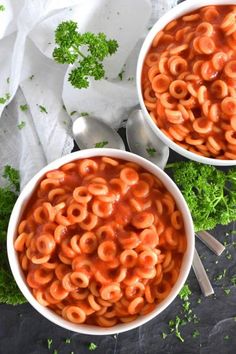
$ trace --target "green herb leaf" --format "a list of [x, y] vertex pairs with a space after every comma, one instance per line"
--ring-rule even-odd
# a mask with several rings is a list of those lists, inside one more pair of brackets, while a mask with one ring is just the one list
[[82, 112], [81, 111], [80, 116], [89, 116], [89, 113], [87, 112]]
[[220, 170], [213, 166], [192, 162], [177, 162], [166, 166], [167, 169], [171, 168], [174, 180], [181, 190], [186, 200], [192, 215], [194, 223], [195, 231], [208, 230], [213, 229], [218, 224], [226, 225], [235, 220], [236, 220], [236, 168], [232, 168], [226, 172]]
[[55, 32], [55, 38], [56, 46], [53, 52], [53, 57], [56, 62], [63, 64], [71, 64], [76, 63], [76, 67], [69, 72], [69, 82], [76, 88], [87, 88], [89, 85], [89, 78], [91, 77], [97, 80], [104, 78], [105, 72], [103, 65], [103, 62], [105, 58], [113, 54], [117, 51], [118, 45], [117, 41], [113, 40], [108, 40], [104, 33], [95, 34], [90, 32], [86, 32], [82, 34], [78, 32], [78, 27], [76, 22], [70, 21], [65, 21], [58, 25]]
[[150, 157], [154, 157], [156, 152], [156, 150], [152, 147], [147, 147], [146, 150], [148, 154]]
[[125, 71], [123, 68], [120, 73], [119, 72], [118, 76], [122, 82], [123, 79], [123, 75], [125, 72]]
[[229, 289], [224, 289], [225, 294], [228, 295], [230, 294], [231, 290]]
[[235, 286], [236, 286], [236, 274], [232, 276], [230, 280], [232, 285]]
[[20, 105], [21, 112], [22, 111], [24, 112], [28, 110], [28, 105], [26, 104], [22, 105]]
[[5, 11], [5, 6], [1, 4], [0, 5], [0, 11], [3, 11], [1, 12]]
[[183, 319], [182, 321], [178, 315], [177, 317], [176, 315], [175, 320], [171, 320], [169, 321], [169, 325], [171, 332], [174, 332], [177, 338], [182, 342], [184, 342], [184, 338], [182, 336], [180, 332], [179, 326], [185, 324], [185, 321], [183, 324]]
[[10, 95], [11, 94], [7, 93], [2, 97], [0, 97], [0, 104], [4, 104], [10, 99]]
[[88, 348], [91, 352], [92, 351], [96, 350], [97, 346], [95, 343], [91, 342], [90, 344], [89, 342]]
[[17, 198], [20, 187], [19, 178], [19, 172], [10, 166], [5, 166], [3, 176], [6, 182], [4, 187], [0, 187], [0, 303], [12, 304], [13, 305], [20, 304], [26, 302], [25, 298], [24, 298], [15, 282], [10, 269], [8, 262], [6, 247], [6, 241], [7, 229], [9, 220], [12, 210]]
[[95, 148], [102, 148], [109, 143], [107, 142], [109, 141], [103, 141], [99, 142], [95, 144]]
[[164, 339], [168, 336], [167, 333], [163, 332], [161, 333], [162, 339]]
[[65, 341], [66, 344], [70, 344], [71, 343], [71, 339], [70, 338], [66, 338]]
[[219, 273], [215, 278], [216, 281], [223, 280], [221, 279], [225, 278], [227, 271], [227, 269], [225, 269], [224, 268], [223, 273]]
[[77, 113], [77, 111], [73, 111], [69, 114], [72, 116]]
[[47, 114], [48, 114], [48, 112], [46, 108], [47, 107], [41, 106], [43, 105], [38, 105], [38, 106], [40, 110], [40, 112]]
[[26, 124], [24, 121], [21, 121], [17, 126], [18, 129], [20, 130], [24, 128]]
[[198, 330], [194, 330], [193, 334], [192, 332], [192, 337], [195, 338], [199, 336], [200, 336], [200, 332]]
[[34, 76], [35, 75], [32, 75], [28, 78], [31, 80], [33, 80]]
[[230, 336], [229, 335], [225, 335], [224, 338], [224, 340], [229, 340]]
[[188, 285], [189, 284], [185, 284], [181, 290], [180, 289], [179, 295], [180, 299], [184, 301], [189, 300], [189, 297], [192, 293]]
[[52, 346], [53, 340], [50, 338], [48, 338], [47, 341], [47, 346], [50, 351], [51, 348], [51, 344]]

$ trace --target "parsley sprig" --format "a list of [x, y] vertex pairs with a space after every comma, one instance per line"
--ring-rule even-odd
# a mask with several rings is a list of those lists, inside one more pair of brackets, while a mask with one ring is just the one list
[[87, 88], [89, 85], [88, 77], [92, 77], [96, 80], [104, 79], [105, 73], [103, 65], [103, 60], [117, 51], [118, 45], [116, 40], [107, 39], [106, 35], [102, 33], [95, 34], [90, 32], [86, 32], [82, 34], [78, 32], [78, 27], [76, 22], [72, 21], [66, 21], [59, 24], [55, 32], [55, 41], [57, 46], [53, 52], [53, 57], [56, 62], [63, 64], [72, 64], [76, 63], [76, 68], [72, 69], [69, 75], [69, 82], [76, 88]]
[[6, 166], [2, 176], [5, 180], [5, 185], [2, 187], [0, 187], [0, 303], [14, 304], [20, 304], [26, 302], [23, 296], [20, 292], [15, 282], [11, 272], [9, 266], [7, 258], [6, 243], [7, 228], [12, 209], [15, 203], [20, 189], [19, 172], [10, 166]]
[[195, 231], [208, 230], [212, 229], [219, 224], [226, 225], [235, 220], [236, 220], [236, 168], [232, 168], [226, 172], [220, 170], [210, 165], [205, 165], [194, 162], [177, 162], [172, 164], [168, 164], [165, 168], [171, 168], [173, 172], [173, 176], [174, 180], [181, 190], [185, 198], [191, 212], [194, 221]]

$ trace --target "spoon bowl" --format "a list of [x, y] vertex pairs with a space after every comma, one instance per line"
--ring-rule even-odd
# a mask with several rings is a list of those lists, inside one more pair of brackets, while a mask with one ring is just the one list
[[72, 129], [73, 136], [78, 146], [81, 150], [86, 149], [97, 147], [97, 148], [101, 147], [112, 148], [123, 150], [125, 150], [125, 146], [122, 139], [118, 133], [106, 124], [95, 117], [89, 116], [81, 116], [76, 119], [73, 124]]
[[132, 112], [129, 117], [126, 127], [126, 134], [127, 140], [129, 147], [132, 152], [149, 160], [158, 166], [163, 170], [165, 166], [169, 157], [169, 150], [168, 146], [163, 143], [155, 134], [146, 122], [144, 117], [142, 111], [137, 109]]

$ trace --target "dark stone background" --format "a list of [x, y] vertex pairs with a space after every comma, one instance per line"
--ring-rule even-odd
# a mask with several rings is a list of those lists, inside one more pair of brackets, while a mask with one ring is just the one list
[[[180, 328], [185, 341], [181, 343], [174, 334], [168, 335], [166, 339], [162, 339], [161, 332], [169, 333], [168, 325], [169, 319], [174, 319], [177, 314], [181, 317], [182, 305], [179, 297], [160, 315], [148, 323], [134, 330], [115, 336], [89, 336], [77, 334], [61, 328], [45, 319], [28, 304], [18, 306], [0, 305], [0, 354], [52, 354], [55, 348], [59, 354], [83, 354], [90, 353], [87, 347], [90, 342], [97, 343], [97, 350], [93, 353], [102, 354], [229, 354], [236, 354], [236, 287], [231, 286], [230, 277], [236, 273], [236, 249], [234, 243], [236, 239], [236, 235], [229, 232], [236, 229], [236, 224], [225, 227], [219, 227], [212, 232], [220, 241], [227, 243], [226, 251], [219, 258], [215, 255], [204, 245], [196, 239], [196, 246], [209, 275], [215, 291], [215, 295], [208, 298], [203, 297], [193, 272], [191, 271], [187, 281], [192, 292], [190, 299], [192, 311], [198, 316], [199, 323], [190, 322]], [[183, 160], [183, 158], [172, 151], [169, 161]], [[214, 278], [221, 272], [227, 268], [226, 276], [218, 281]], [[47, 345], [47, 338], [52, 338], [53, 342], [50, 351]], [[192, 335], [194, 330], [198, 330], [201, 335], [195, 338]], [[121, 128], [120, 133], [124, 139], [125, 130]], [[230, 289], [230, 295], [226, 294], [223, 289]], [[66, 338], [72, 339], [70, 344], [65, 343]], [[231, 253], [231, 259], [226, 258]]]

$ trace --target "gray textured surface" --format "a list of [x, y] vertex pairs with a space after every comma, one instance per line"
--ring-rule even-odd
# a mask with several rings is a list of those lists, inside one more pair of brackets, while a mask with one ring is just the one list
[[[236, 354], [236, 288], [230, 285], [230, 277], [236, 273], [236, 247], [233, 243], [236, 239], [236, 234], [225, 235], [236, 228], [236, 224], [225, 227], [219, 227], [212, 233], [222, 242], [226, 241], [228, 244], [224, 253], [219, 258], [209, 250], [197, 239], [196, 245], [203, 262], [206, 268], [215, 290], [215, 295], [204, 299], [192, 270], [187, 281], [193, 293], [190, 299], [192, 311], [199, 317], [199, 323], [195, 324], [191, 322], [180, 328], [185, 340], [182, 344], [172, 333], [164, 341], [161, 336], [162, 331], [168, 333], [168, 321], [177, 315], [181, 315], [182, 302], [178, 298], [160, 315], [147, 324], [137, 329], [115, 336], [88, 336], [76, 334], [63, 329], [47, 321], [28, 304], [14, 307], [0, 304], [0, 354], [43, 354], [52, 353], [55, 348], [59, 354], [83, 354], [91, 352], [87, 349], [88, 342], [95, 342], [98, 347], [94, 353], [101, 354], [187, 354]], [[225, 269], [227, 269], [226, 275], [221, 281], [216, 281], [215, 277]], [[50, 351], [47, 347], [47, 338], [52, 338], [53, 342]], [[170, 161], [177, 160], [181, 157], [172, 152]], [[192, 338], [192, 332], [197, 329], [201, 335], [196, 338]], [[65, 338], [71, 338], [71, 344], [64, 344]], [[231, 289], [230, 295], [226, 295], [223, 289]], [[231, 259], [227, 259], [226, 254], [232, 254]], [[196, 302], [201, 298], [201, 303]], [[229, 339], [223, 338], [229, 335]]]

